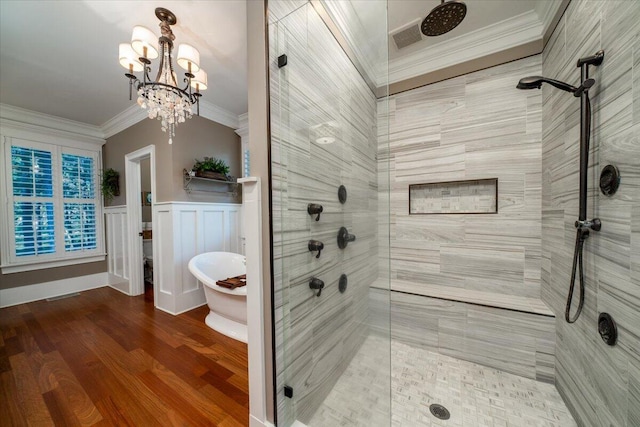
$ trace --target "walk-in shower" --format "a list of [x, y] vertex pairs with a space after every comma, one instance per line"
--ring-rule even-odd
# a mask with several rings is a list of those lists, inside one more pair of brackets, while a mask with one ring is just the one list
[[[579, 215], [575, 225], [577, 229], [569, 290], [565, 310], [565, 321], [573, 324], [579, 317], [584, 305], [584, 296], [585, 292], [584, 281], [583, 250], [585, 241], [589, 236], [590, 230], [601, 231], [601, 221], [598, 217], [587, 221], [587, 193], [591, 129], [592, 113], [588, 91], [595, 84], [595, 80], [589, 77], [589, 65], [600, 66], [605, 58], [602, 50], [591, 56], [582, 58], [577, 61], [577, 67], [581, 69], [581, 85], [577, 88], [565, 82], [539, 76], [521, 78], [516, 87], [520, 89], [540, 89], [543, 83], [549, 84], [559, 89], [572, 93], [575, 97], [579, 97], [581, 101], [580, 116], [580, 147], [579, 198]], [[570, 315], [575, 284], [576, 274], [579, 278], [579, 288], [580, 294], [575, 316]]]
[[[640, 422], [640, 361], [635, 350], [639, 341], [640, 251], [638, 163], [640, 156], [636, 51], [640, 53], [640, 2], [627, 1], [572, 0], [565, 11], [557, 9], [558, 24], [545, 31], [544, 51], [508, 61], [497, 54], [494, 65], [467, 72], [454, 64], [448, 78], [426, 84], [433, 75], [411, 75], [413, 58], [438, 58], [450, 37], [422, 38], [409, 49], [395, 49], [381, 29], [405, 27], [391, 16], [408, 16], [407, 2], [324, 0], [270, 2], [268, 6], [275, 344], [274, 357], [277, 425], [283, 427], [408, 427], [501, 425], [566, 427], [635, 426]], [[413, 16], [423, 16], [441, 0], [424, 0]], [[463, 37], [476, 12], [469, 1], [468, 17], [457, 29]], [[440, 61], [415, 60], [416, 70]], [[374, 56], [389, 49], [390, 62]], [[540, 1], [539, 6], [558, 6], [559, 2]], [[418, 34], [419, 18], [410, 25]], [[512, 8], [529, 2], [508, 2]]]

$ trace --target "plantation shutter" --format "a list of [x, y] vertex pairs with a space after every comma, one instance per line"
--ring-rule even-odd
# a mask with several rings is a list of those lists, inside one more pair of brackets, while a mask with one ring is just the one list
[[12, 183], [13, 191], [13, 216], [15, 257], [34, 256], [55, 253], [54, 189], [52, 157], [52, 151], [16, 146], [11, 146]]

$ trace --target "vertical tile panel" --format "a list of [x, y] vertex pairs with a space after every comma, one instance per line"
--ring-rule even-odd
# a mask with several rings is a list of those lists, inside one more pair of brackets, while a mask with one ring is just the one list
[[[278, 419], [286, 426], [295, 419], [307, 422], [324, 400], [362, 343], [368, 331], [369, 285], [377, 279], [377, 212], [378, 179], [376, 156], [376, 99], [312, 7], [306, 6], [271, 27], [272, 42], [270, 47], [272, 146], [275, 299], [276, 303]], [[337, 232], [342, 225], [358, 238], [344, 250], [337, 249]], [[309, 239], [324, 241], [325, 249], [319, 259], [307, 250]], [[325, 288], [318, 299], [308, 286], [311, 276], [325, 281]], [[321, 203], [324, 209], [319, 222], [306, 212], [308, 203]], [[320, 145], [316, 141], [323, 129], [329, 129], [336, 140], [333, 144]], [[338, 291], [338, 279], [343, 272], [349, 276], [349, 286], [344, 295]], [[347, 186], [348, 199], [345, 205], [339, 203], [337, 193], [340, 184]], [[294, 399], [283, 398], [281, 390], [285, 383], [294, 388]], [[287, 54], [289, 64], [281, 69], [275, 66], [277, 56]]]
[[[542, 192], [543, 226], [542, 295], [558, 316], [556, 327], [556, 380], [558, 388], [580, 424], [588, 427], [606, 425], [631, 427], [638, 424], [637, 368], [640, 361], [640, 320], [637, 315], [640, 308], [640, 271], [636, 268], [638, 248], [636, 236], [640, 198], [640, 131], [637, 124], [638, 64], [638, 42], [640, 35], [640, 3], [636, 1], [573, 0], [543, 53], [543, 75], [575, 83], [580, 76], [574, 60], [603, 48], [606, 53], [601, 67], [591, 67], [591, 75], [597, 82], [592, 90], [593, 124], [589, 178], [588, 218], [598, 216], [603, 224], [601, 233], [593, 233], [585, 245], [585, 310], [573, 326], [564, 322], [563, 315], [573, 254], [573, 222], [577, 217], [579, 138], [579, 103], [557, 90], [545, 87], [543, 91], [543, 121]], [[614, 164], [621, 170], [622, 181], [618, 193], [611, 197], [602, 196], [598, 189], [599, 172], [607, 164]], [[618, 344], [612, 348], [604, 344], [597, 333], [597, 316], [606, 310], [618, 323]]]

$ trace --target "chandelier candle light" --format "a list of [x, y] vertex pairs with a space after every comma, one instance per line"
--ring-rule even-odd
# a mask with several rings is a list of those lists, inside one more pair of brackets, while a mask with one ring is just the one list
[[[196, 48], [187, 44], [181, 44], [178, 48], [177, 63], [186, 71], [184, 79], [185, 88], [178, 87], [176, 74], [173, 69], [172, 55], [174, 36], [170, 26], [176, 24], [177, 20], [175, 15], [169, 10], [162, 8], [156, 8], [155, 13], [160, 22], [161, 37], [157, 39], [153, 32], [144, 26], [134, 26], [131, 43], [120, 43], [119, 48], [119, 63], [129, 71], [125, 75], [129, 80], [129, 99], [132, 100], [132, 91], [134, 84], [137, 90], [138, 98], [137, 103], [143, 108], [148, 110], [148, 117], [152, 119], [156, 118], [161, 121], [162, 130], [169, 133], [169, 144], [172, 144], [172, 139], [175, 135], [175, 127], [192, 116], [191, 106], [195, 103], [199, 116], [199, 98], [203, 95], [199, 92], [207, 89], [207, 74], [200, 66], [200, 54]], [[156, 59], [160, 54], [160, 63], [155, 82], [149, 77], [151, 60]], [[138, 79], [133, 73], [142, 71], [142, 80]]]

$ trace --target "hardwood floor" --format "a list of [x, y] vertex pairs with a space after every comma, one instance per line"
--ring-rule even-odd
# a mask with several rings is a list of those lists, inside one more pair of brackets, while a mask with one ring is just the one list
[[0, 309], [0, 426], [67, 426], [148, 426], [163, 425], [231, 427], [248, 425], [248, 382], [246, 345], [211, 330], [203, 322], [209, 308], [204, 306], [178, 316], [173, 316], [153, 308], [153, 303], [145, 300], [144, 296], [128, 297], [109, 287], [83, 292], [78, 296], [48, 302], [41, 301]]

